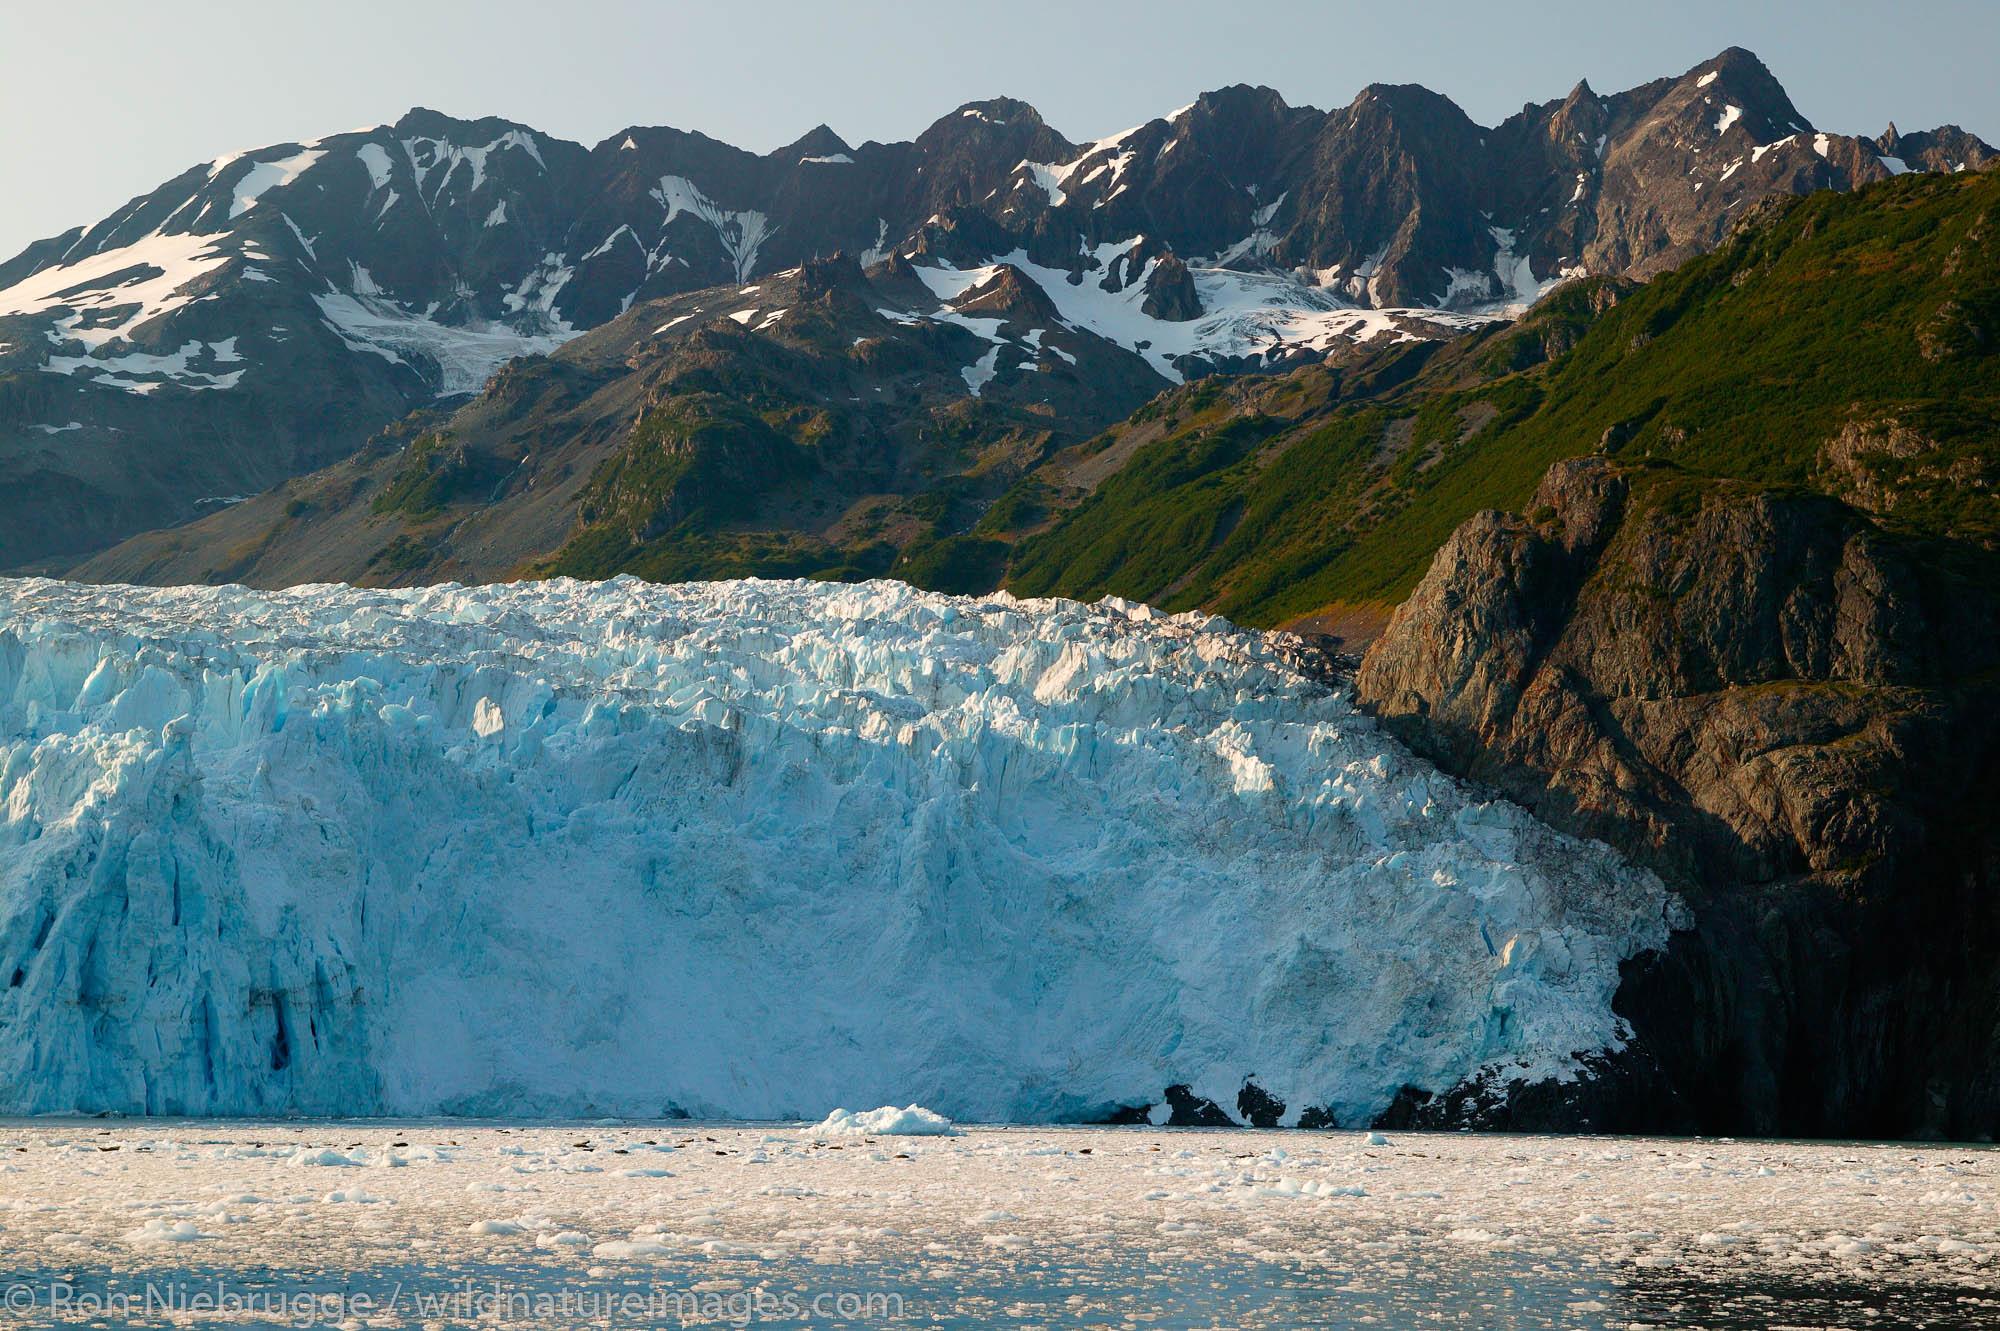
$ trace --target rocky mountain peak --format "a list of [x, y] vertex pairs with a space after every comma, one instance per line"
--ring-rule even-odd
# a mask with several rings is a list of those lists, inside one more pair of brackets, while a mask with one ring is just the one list
[[1421, 85], [1374, 83], [1364, 88], [1348, 107], [1349, 116], [1357, 123], [1376, 118], [1398, 125], [1413, 125], [1447, 127], [1453, 132], [1464, 130], [1476, 133], [1478, 128], [1454, 101]]
[[1012, 264], [1003, 263], [996, 266], [992, 276], [970, 289], [954, 303], [954, 308], [962, 315], [983, 315], [1021, 324], [1046, 326], [1061, 319], [1058, 310], [1041, 287]]
[[829, 257], [814, 257], [803, 262], [798, 270], [797, 287], [801, 301], [816, 299], [836, 290], [860, 290], [866, 287], [866, 279], [856, 257], [841, 251]]
[[1726, 134], [1737, 125], [1757, 143], [1771, 142], [1787, 133], [1811, 132], [1812, 127], [1771, 72], [1753, 53], [1733, 46], [1685, 74], [1662, 101], [1662, 110], [1687, 109], [1695, 122], [1716, 125], [1716, 134]]
[[540, 141], [543, 137], [540, 132], [524, 124], [496, 116], [485, 116], [470, 120], [461, 119], [430, 108], [414, 106], [391, 125], [384, 127], [396, 138], [430, 138], [469, 142], [485, 142], [511, 132], [518, 132]]
[[768, 157], [785, 165], [790, 165], [809, 160], [829, 160], [844, 156], [851, 157], [852, 149], [841, 137], [823, 122], [794, 142], [774, 150]]
[[1200, 94], [1184, 113], [1190, 119], [1219, 119], [1233, 121], [1282, 118], [1293, 111], [1282, 95], [1271, 87], [1260, 85], [1237, 84]]
[[947, 146], [969, 142], [1051, 142], [1067, 149], [1069, 142], [1050, 130], [1037, 110], [1030, 103], [1002, 97], [966, 103], [936, 121], [917, 137], [913, 144], [920, 153], [935, 152]]

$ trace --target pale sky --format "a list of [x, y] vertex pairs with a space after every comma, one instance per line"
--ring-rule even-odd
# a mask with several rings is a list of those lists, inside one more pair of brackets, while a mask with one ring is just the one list
[[1892, 8], [1852, 0], [1480, 3], [1469, 0], [1262, 0], [1262, 4], [1111, 0], [891, 3], [886, 0], [711, 0], [698, 4], [605, 0], [349, 0], [308, 6], [282, 0], [0, 1], [0, 259], [34, 239], [94, 220], [194, 164], [231, 151], [391, 121], [415, 104], [467, 118], [496, 114], [587, 145], [631, 124], [676, 125], [762, 153], [825, 121], [850, 142], [910, 138], [960, 103], [1002, 94], [1026, 99], [1071, 140], [1091, 140], [1175, 109], [1202, 91], [1238, 82], [1269, 84], [1294, 105], [1343, 106], [1368, 82], [1420, 82], [1455, 99], [1477, 122], [1492, 125], [1529, 102], [1559, 98], [1583, 76], [1604, 93], [1684, 70], [1734, 44], [1756, 51], [1818, 128], [1875, 135], [1893, 118], [1906, 131], [1950, 121], [2000, 141], [2000, 4], [1993, 0], [1906, 0]]

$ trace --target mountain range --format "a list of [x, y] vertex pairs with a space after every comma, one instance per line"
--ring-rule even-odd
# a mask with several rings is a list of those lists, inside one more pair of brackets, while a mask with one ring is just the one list
[[[0, 271], [0, 566], [57, 570], [147, 528], [174, 527], [335, 464], [278, 505], [280, 532], [262, 508], [148, 542], [97, 567], [107, 575], [183, 579], [339, 576], [384, 580], [630, 567], [653, 572], [883, 570], [975, 520], [1022, 475], [1188, 378], [1313, 364], [1393, 341], [1447, 339], [1518, 311], [1563, 281], [1586, 275], [1646, 279], [1714, 246], [1766, 197], [1865, 185], [1905, 171], [1977, 170], [1994, 152], [1957, 127], [1867, 139], [1818, 131], [1753, 55], [1733, 48], [1681, 75], [1608, 96], [1586, 86], [1483, 129], [1444, 97], [1416, 86], [1373, 86], [1335, 112], [1289, 106], [1272, 90], [1237, 86], [1095, 143], [1071, 143], [1024, 103], [1000, 98], [959, 107], [909, 143], [849, 145], [825, 127], [761, 157], [683, 130], [630, 128], [588, 149], [503, 120], [460, 121], [420, 109], [387, 126], [236, 154], [197, 166], [94, 225], [34, 244]], [[685, 471], [689, 421], [761, 459], [757, 486], [718, 481], [724, 498], [653, 493], [663, 457]], [[445, 537], [430, 499], [518, 502], [531, 483], [529, 535]], [[417, 509], [368, 482], [364, 518], [328, 492], [366, 476], [424, 491]], [[338, 510], [334, 531], [307, 536], [298, 521]], [[735, 425], [751, 378], [767, 401]]]

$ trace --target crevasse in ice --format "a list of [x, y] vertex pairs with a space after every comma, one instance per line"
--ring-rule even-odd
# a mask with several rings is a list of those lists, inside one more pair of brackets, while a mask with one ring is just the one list
[[922, 1103], [961, 1121], [1088, 1118], [1183, 1082], [1228, 1108], [1247, 1077], [1298, 1111], [1326, 1105], [1346, 1124], [1381, 1110], [1405, 1083], [1438, 1091], [1495, 1065], [1532, 1077], [1573, 1077], [1578, 1054], [1619, 1045], [1611, 1004], [1621, 959], [1663, 944], [1676, 905], [1654, 877], [1465, 789], [1399, 749], [1346, 699], [1291, 670], [1262, 635], [1119, 603], [950, 599], [889, 583], [745, 582], [659, 586], [626, 580], [410, 590], [80, 587], [40, 580], [0, 582], [0, 1106], [7, 1112], [627, 1114], [819, 1118], [837, 1105]]

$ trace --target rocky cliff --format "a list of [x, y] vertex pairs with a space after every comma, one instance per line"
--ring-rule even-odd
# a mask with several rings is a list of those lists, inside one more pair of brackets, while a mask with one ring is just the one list
[[1356, 680], [1362, 701], [1419, 752], [1518, 801], [1564, 830], [1606, 841], [1661, 872], [1688, 895], [1696, 920], [1662, 955], [1629, 966], [1617, 1001], [1637, 1036], [1621, 1057], [1567, 1096], [1508, 1096], [1504, 1087], [1469, 1087], [1449, 1098], [1405, 1097], [1401, 1121], [1815, 1135], [1989, 1137], [2000, 1131], [2000, 600], [1990, 554], [1893, 532], [1842, 500], [1811, 492], [1700, 478], [1668, 464], [1627, 464], [1600, 455], [1556, 464], [1523, 515], [1484, 511], [1461, 525], [1366, 658]]

